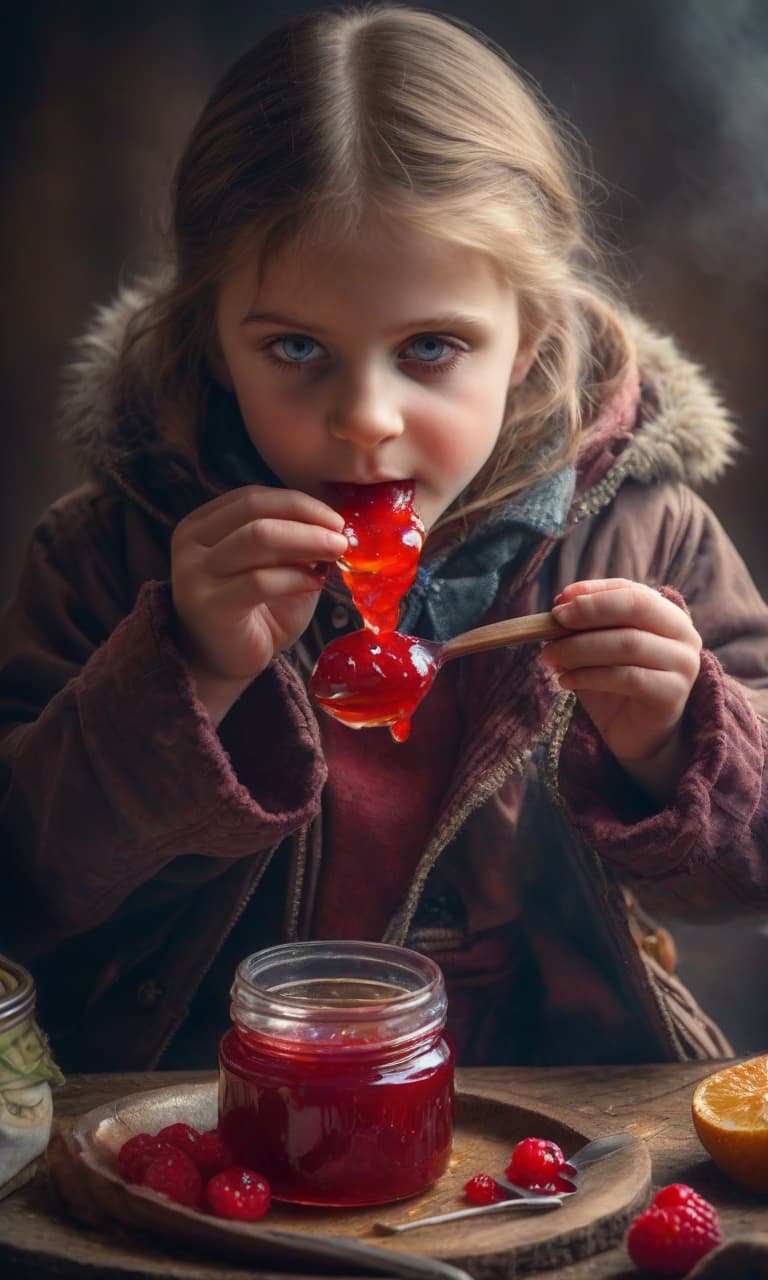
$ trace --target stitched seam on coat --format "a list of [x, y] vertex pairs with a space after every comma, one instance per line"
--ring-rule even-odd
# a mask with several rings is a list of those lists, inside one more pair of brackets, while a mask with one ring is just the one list
[[530, 746], [502, 760], [473, 791], [471, 797], [460, 806], [429, 843], [417, 867], [404, 902], [386, 930], [383, 941], [403, 945], [414, 917], [426, 882], [440, 855], [464, 824], [469, 816], [494, 794], [508, 777], [522, 773], [526, 764], [537, 747], [546, 741], [558, 719], [562, 698], [569, 698], [574, 695], [563, 695], [540, 732], [532, 738]]
[[[651, 996], [655, 1010], [668, 1037], [669, 1045], [678, 1060], [685, 1061], [689, 1058], [680, 1040], [669, 1013], [643, 962], [635, 943], [631, 942], [632, 950], [624, 946], [611, 930], [609, 936], [614, 947], [619, 953], [632, 958], [632, 971], [639, 977], [641, 973], [647, 976], [646, 988]], [[554, 803], [567, 820], [567, 812], [558, 786], [559, 762], [563, 744], [577, 701], [575, 693], [570, 693], [555, 732], [550, 739], [548, 752], [542, 770], [545, 785]], [[580, 846], [591, 860], [603, 890], [602, 896], [606, 906], [610, 905], [615, 889], [597, 852], [589, 846], [568, 822]], [[642, 996], [642, 986], [638, 981], [637, 986]]]

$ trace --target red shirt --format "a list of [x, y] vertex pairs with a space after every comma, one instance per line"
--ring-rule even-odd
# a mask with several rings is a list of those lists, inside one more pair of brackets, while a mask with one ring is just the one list
[[[403, 744], [395, 743], [387, 729], [354, 731], [325, 716], [321, 718], [323, 743], [330, 770], [323, 808], [323, 855], [312, 933], [317, 938], [380, 940], [405, 897], [417, 865], [429, 841], [459, 756], [463, 725], [458, 691], [459, 663], [446, 666], [414, 716], [410, 738]], [[514, 1061], [518, 1039], [524, 1038], [521, 987], [526, 981], [521, 966], [521, 940], [516, 920], [504, 921], [505, 909], [516, 910], [515, 896], [498, 905], [501, 921], [466, 938], [463, 947], [432, 954], [444, 972], [448, 997], [447, 1033], [460, 1064]], [[473, 904], [465, 903], [467, 918]], [[517, 1010], [512, 1026], [510, 1010]]]
[[410, 736], [405, 743], [394, 742], [387, 728], [352, 730], [326, 715], [321, 716], [321, 731], [330, 773], [323, 804], [323, 859], [312, 931], [314, 937], [380, 940], [405, 895], [418, 862], [428, 842], [457, 761], [461, 736], [461, 715], [456, 690], [458, 663], [443, 668], [429, 693], [414, 715]]

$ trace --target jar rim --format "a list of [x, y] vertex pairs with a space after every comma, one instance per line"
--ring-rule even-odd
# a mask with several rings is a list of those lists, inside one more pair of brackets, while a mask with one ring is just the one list
[[[254, 1031], [281, 1039], [304, 1038], [303, 1028], [313, 1027], [320, 1037], [315, 1050], [323, 1051], [324, 1027], [329, 1035], [340, 1023], [354, 1036], [376, 1023], [386, 1026], [389, 1043], [408, 1042], [415, 1034], [443, 1027], [446, 1013], [445, 983], [439, 965], [423, 954], [389, 944], [334, 940], [280, 944], [245, 957], [238, 965], [231, 991], [233, 1020]], [[375, 983], [381, 991], [390, 986], [394, 994], [368, 999], [362, 997], [329, 999], [321, 994], [313, 1000], [305, 995], [308, 981], [333, 983], [334, 978], [342, 982], [355, 981], [363, 987]], [[286, 988], [295, 987], [301, 994], [291, 994]]]

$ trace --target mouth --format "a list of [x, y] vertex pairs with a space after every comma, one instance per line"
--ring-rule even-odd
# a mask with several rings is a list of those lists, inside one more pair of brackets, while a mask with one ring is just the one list
[[393, 485], [416, 486], [416, 480], [412, 477], [395, 476], [381, 473], [376, 473], [371, 475], [338, 478], [331, 481], [324, 482], [321, 487], [333, 492], [345, 487], [366, 488], [378, 485]]

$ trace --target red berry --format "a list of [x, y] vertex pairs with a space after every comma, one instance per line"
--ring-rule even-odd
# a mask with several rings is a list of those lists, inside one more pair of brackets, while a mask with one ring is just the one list
[[155, 1158], [176, 1150], [171, 1144], [159, 1140], [157, 1136], [146, 1133], [139, 1133], [126, 1141], [118, 1152], [116, 1164], [118, 1175], [127, 1182], [134, 1184], [142, 1184], [148, 1164]]
[[157, 1138], [168, 1143], [182, 1151], [191, 1158], [195, 1160], [195, 1150], [201, 1134], [197, 1129], [183, 1122], [178, 1122], [166, 1126], [157, 1133]]
[[218, 1130], [214, 1129], [202, 1132], [191, 1155], [205, 1179], [209, 1178], [233, 1165], [233, 1155], [224, 1143]]
[[178, 1148], [171, 1148], [168, 1154], [157, 1156], [147, 1164], [142, 1185], [178, 1203], [192, 1207], [199, 1207], [201, 1202], [203, 1186], [201, 1174], [194, 1162]]
[[270, 1206], [270, 1188], [265, 1179], [256, 1172], [240, 1166], [233, 1166], [213, 1176], [208, 1182], [205, 1189], [205, 1200], [211, 1211], [217, 1216], [251, 1222], [262, 1218]]
[[692, 1188], [686, 1184], [677, 1183], [667, 1185], [659, 1190], [653, 1198], [652, 1206], [662, 1208], [673, 1209], [683, 1205], [689, 1205], [694, 1207], [703, 1215], [710, 1219], [717, 1219], [717, 1212], [714, 1207]]
[[491, 1204], [503, 1198], [498, 1191], [496, 1183], [491, 1175], [483, 1173], [478, 1173], [465, 1184], [464, 1191], [467, 1199], [476, 1204]]
[[636, 1266], [652, 1274], [664, 1276], [684, 1276], [703, 1257], [721, 1242], [721, 1233], [716, 1209], [685, 1184], [671, 1184], [659, 1192], [649, 1208], [632, 1223], [627, 1236], [627, 1249]]
[[565, 1171], [566, 1161], [561, 1148], [553, 1141], [529, 1137], [520, 1141], [513, 1150], [510, 1161], [505, 1170], [507, 1178], [517, 1185], [536, 1191], [549, 1190], [558, 1174]]
[[155, 1136], [145, 1132], [141, 1132], [126, 1140], [119, 1149], [116, 1159], [117, 1172], [124, 1180], [132, 1182], [139, 1180], [133, 1177], [133, 1169], [134, 1163], [139, 1161], [145, 1153], [153, 1152], [156, 1142]]

